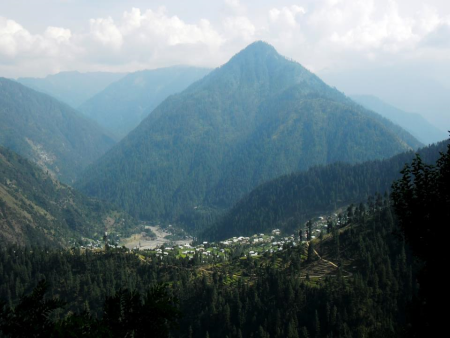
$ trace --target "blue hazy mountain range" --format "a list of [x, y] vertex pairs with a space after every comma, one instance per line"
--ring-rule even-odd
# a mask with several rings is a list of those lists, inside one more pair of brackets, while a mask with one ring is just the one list
[[394, 122], [409, 132], [424, 144], [429, 144], [441, 141], [447, 138], [447, 134], [434, 126], [419, 114], [406, 112], [391, 105], [374, 96], [368, 95], [351, 95], [352, 99], [366, 108], [372, 110]]
[[80, 111], [97, 122], [101, 126], [110, 131], [121, 138], [127, 134], [136, 127], [144, 118], [148, 116], [153, 109], [169, 96], [182, 91], [194, 82], [200, 79], [209, 73], [212, 69], [183, 66], [176, 66], [174, 67], [163, 68], [152, 70], [145, 70], [131, 73], [119, 80], [111, 84], [102, 91], [88, 100], [79, 107]]
[[17, 79], [18, 82], [40, 92], [45, 93], [69, 105], [73, 108], [76, 108], [88, 99], [101, 91], [110, 84], [122, 78], [126, 73], [91, 72], [85, 73], [74, 71], [69, 72], [61, 72], [53, 75], [49, 75], [43, 78], [34, 78], [30, 77]]

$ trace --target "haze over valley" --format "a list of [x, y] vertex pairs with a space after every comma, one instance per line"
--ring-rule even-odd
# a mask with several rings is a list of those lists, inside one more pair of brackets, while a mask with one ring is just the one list
[[293, 337], [425, 337], [442, 331], [437, 292], [444, 292], [441, 258], [448, 241], [442, 234], [450, 213], [450, 81], [450, 8], [445, 1], [433, 0], [425, 5], [415, 0], [282, 2], [226, 0], [218, 2], [136, 1], [132, 4], [119, 0], [103, 2], [44, 0], [30, 2], [19, 0], [8, 6], [0, 2], [0, 337]]

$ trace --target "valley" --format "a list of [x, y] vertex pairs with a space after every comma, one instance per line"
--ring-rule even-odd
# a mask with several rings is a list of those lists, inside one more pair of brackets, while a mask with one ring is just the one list
[[150, 235], [144, 232], [143, 233], [135, 234], [128, 238], [123, 239], [119, 244], [123, 245], [129, 249], [138, 249], [140, 250], [155, 249], [161, 246], [174, 245], [172, 244], [181, 245], [187, 244], [187, 242], [192, 240], [192, 236], [184, 236], [187, 238], [175, 240], [169, 239], [173, 234], [169, 231], [162, 229], [159, 225], [153, 226], [146, 225], [144, 230], [149, 230], [151, 231]]
[[[433, 290], [443, 290], [439, 260], [446, 245], [442, 225], [450, 216], [450, 140], [420, 114], [406, 112], [370, 95], [348, 96], [325, 82], [305, 66], [283, 54], [267, 42], [250, 38], [216, 60], [211, 55], [237, 45], [212, 33], [208, 20], [186, 25], [177, 17], [166, 18], [166, 8], [144, 12], [135, 8], [123, 15], [123, 26], [112, 19], [90, 19], [90, 29], [82, 34], [52, 26], [32, 41], [55, 53], [60, 48], [77, 50], [73, 68], [88, 59], [90, 48], [109, 48], [107, 62], [100, 57], [83, 72], [66, 69], [45, 77], [0, 78], [0, 337], [215, 338], [304, 338], [431, 337], [440, 298], [432, 297]], [[165, 37], [157, 35], [168, 25], [173, 28], [170, 53], [129, 57], [124, 64], [119, 58], [123, 45], [133, 53], [143, 46], [163, 50]], [[3, 68], [2, 35], [24, 29], [0, 17], [0, 72]], [[293, 19], [310, 13], [295, 6], [269, 10], [271, 22], [295, 8]], [[194, 44], [203, 52], [179, 65], [172, 64], [178, 55], [188, 56]], [[235, 21], [224, 17], [223, 26], [250, 27], [242, 17]], [[127, 40], [140, 26], [148, 29], [133, 43]], [[225, 1], [238, 13], [246, 14], [238, 1]], [[162, 18], [165, 23], [154, 32], [148, 26]], [[87, 38], [91, 47], [76, 49], [75, 45]], [[276, 43], [280, 51], [292, 51], [287, 44]], [[211, 39], [220, 41], [213, 49], [204, 42]], [[186, 30], [182, 39], [174, 33]]]

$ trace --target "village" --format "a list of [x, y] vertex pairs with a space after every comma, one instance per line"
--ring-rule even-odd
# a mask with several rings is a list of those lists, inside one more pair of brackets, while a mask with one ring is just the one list
[[183, 229], [170, 225], [165, 226], [157, 225], [152, 226], [145, 222], [144, 232], [132, 236], [124, 240], [117, 235], [105, 233], [103, 240], [98, 240], [85, 239], [80, 247], [83, 250], [104, 250], [106, 242], [109, 248], [131, 251], [147, 257], [154, 257], [161, 260], [168, 258], [182, 258], [195, 259], [202, 263], [218, 263], [230, 260], [237, 257], [257, 258], [265, 254], [271, 254], [275, 252], [280, 252], [288, 248], [297, 246], [310, 240], [319, 239], [320, 235], [329, 233], [327, 227], [330, 222], [338, 226], [347, 220], [343, 208], [327, 216], [319, 216], [305, 223], [302, 228], [293, 233], [288, 233], [279, 229], [274, 229], [269, 233], [261, 233], [248, 236], [237, 236], [218, 242], [195, 242], [193, 237], [187, 234]]
[[341, 222], [338, 218], [338, 215], [335, 213], [326, 218], [321, 216], [311, 220], [311, 234], [308, 234], [307, 222], [304, 228], [296, 233], [292, 233], [288, 234], [279, 229], [274, 229], [269, 233], [261, 233], [246, 237], [244, 236], [234, 237], [218, 242], [210, 242], [204, 241], [200, 243], [177, 241], [177, 243], [169, 242], [163, 243], [153, 248], [144, 248], [137, 246], [130, 249], [146, 256], [155, 257], [162, 260], [166, 258], [181, 258], [196, 259], [203, 263], [218, 263], [230, 260], [239, 257], [256, 258], [265, 254], [271, 254], [275, 252], [280, 252], [288, 248], [297, 246], [308, 241], [308, 237], [312, 240], [319, 238], [321, 233], [327, 233], [327, 225], [330, 221], [337, 225]]

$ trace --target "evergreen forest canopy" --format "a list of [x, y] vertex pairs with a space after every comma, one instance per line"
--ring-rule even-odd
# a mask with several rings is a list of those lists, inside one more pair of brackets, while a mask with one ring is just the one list
[[[406, 163], [410, 162], [416, 154], [410, 151], [395, 156], [389, 159], [372, 161], [352, 165], [343, 163], [338, 163], [311, 168], [306, 172], [295, 173], [281, 177], [263, 184], [255, 189], [241, 200], [212, 226], [199, 235], [202, 240], [217, 240], [237, 236], [247, 236], [255, 233], [266, 232], [276, 228], [292, 231], [308, 220], [314, 218], [331, 213], [338, 208], [351, 204], [357, 205], [377, 193], [383, 194], [391, 191], [392, 182], [400, 177], [400, 173]], [[417, 152], [426, 163], [435, 163], [441, 152], [445, 152], [449, 142], [448, 140], [421, 149]]]
[[340, 161], [353, 163], [390, 157], [405, 150], [415, 149], [421, 145], [414, 137], [380, 116], [359, 106], [300, 65], [279, 55], [273, 47], [263, 42], [255, 42], [233, 57], [228, 63], [217, 69], [179, 94], [171, 96], [158, 106], [140, 125], [104, 156], [86, 170], [76, 185], [84, 193], [116, 203], [135, 217], [147, 220], [179, 222], [183, 219], [204, 217], [200, 215], [185, 217], [197, 210], [207, 216], [227, 209], [258, 185], [281, 175], [319, 165]]
[[[86, 112], [123, 134], [141, 119], [148, 116], [115, 147], [113, 138], [88, 117], [50, 97], [0, 77], [0, 337], [270, 337], [309, 338], [418, 337], [431, 336], [444, 321], [436, 315], [441, 306], [431, 290], [445, 290], [441, 249], [447, 244], [442, 228], [450, 217], [450, 139], [418, 150], [422, 144], [406, 131], [376, 113], [360, 106], [295, 62], [282, 57], [267, 43], [255, 42], [214, 71], [180, 67], [133, 73], [120, 80], [120, 74], [63, 74], [35, 82], [64, 96], [72, 82], [78, 90], [65, 98], [77, 99], [109, 86], [86, 104]], [[190, 245], [166, 244], [150, 250], [129, 250], [110, 241], [151, 231], [135, 218], [185, 226], [198, 240]], [[72, 182], [78, 178], [76, 185], [91, 198], [59, 181]], [[182, 93], [171, 95], [153, 109], [165, 97], [186, 87]], [[93, 86], [80, 87], [91, 77]], [[328, 219], [313, 222], [318, 215]], [[57, 88], [63, 78], [68, 82]]]
[[125, 77], [111, 84], [103, 90], [82, 104], [78, 109], [83, 113], [94, 120], [101, 126], [112, 133], [122, 138], [137, 126], [146, 117], [151, 113], [151, 111], [170, 95], [180, 92], [196, 81], [208, 74], [212, 70], [205, 68], [200, 68], [184, 66], [172, 67], [140, 71], [126, 75]]
[[138, 231], [135, 221], [125, 213], [103, 202], [86, 197], [79, 192], [61, 183], [29, 161], [14, 153], [0, 146], [0, 246], [4, 247], [13, 244], [21, 246], [36, 246], [67, 247], [80, 244], [83, 237], [98, 240], [102, 238], [105, 230], [115, 235], [128, 235], [132, 232]]
[[96, 124], [65, 104], [58, 101], [45, 94], [39, 93], [11, 80], [0, 78], [0, 145], [12, 150], [31, 160], [63, 182], [72, 184], [84, 168], [102, 155], [115, 144], [115, 140], [111, 137]]
[[[393, 183], [392, 199], [379, 196], [356, 208], [349, 206], [345, 223], [334, 224], [331, 232], [317, 239], [284, 247], [283, 250], [257, 256], [245, 255], [239, 246], [224, 259], [204, 258], [197, 253], [192, 260], [168, 255], [162, 259], [152, 252], [129, 253], [110, 249], [104, 252], [47, 250], [12, 247], [0, 249], [0, 297], [5, 300], [0, 309], [0, 328], [6, 336], [19, 335], [26, 329], [28, 336], [37, 336], [45, 332], [48, 337], [66, 335], [92, 337], [102, 335], [106, 337], [147, 337], [156, 336], [189, 337], [350, 337], [416, 337], [433, 336], [443, 324], [436, 315], [439, 311], [438, 300], [431, 293], [432, 283], [436, 283], [441, 272], [436, 256], [445, 239], [437, 233], [439, 227], [436, 221], [450, 217], [450, 144], [433, 165], [425, 164], [419, 155], [403, 169], [401, 178]], [[142, 330], [144, 319], [155, 309], [158, 316], [155, 324]], [[28, 296], [20, 296], [36, 284], [34, 291]], [[43, 277], [51, 286], [45, 298], [46, 287]], [[45, 320], [35, 327], [36, 317]], [[157, 283], [166, 283], [164, 288]]]

